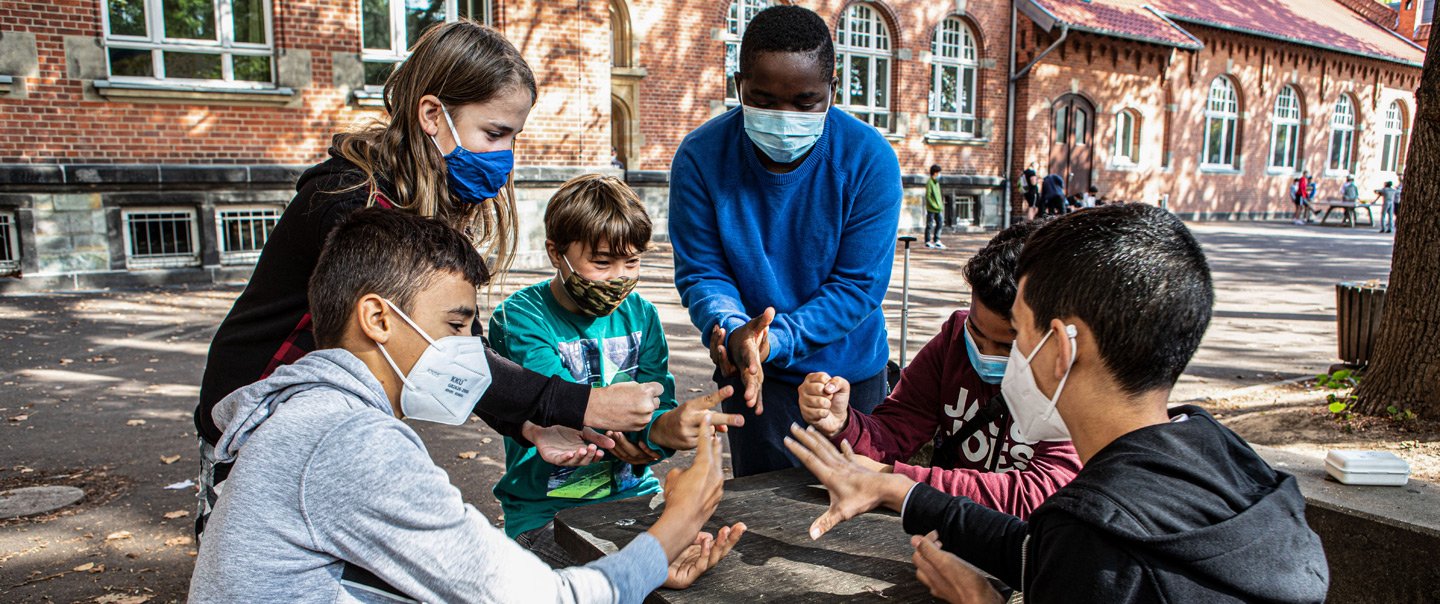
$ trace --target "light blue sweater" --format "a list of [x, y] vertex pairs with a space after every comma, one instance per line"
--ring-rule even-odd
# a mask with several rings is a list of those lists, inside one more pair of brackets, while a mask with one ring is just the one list
[[704, 343], [717, 323], [730, 333], [772, 305], [778, 314], [771, 328], [771, 355], [765, 368], [767, 375], [797, 384], [811, 371], [825, 371], [853, 379], [870, 378], [883, 370], [889, 354], [882, 302], [889, 286], [902, 193], [896, 153], [876, 129], [835, 108], [829, 111], [823, 133], [805, 160], [792, 172], [774, 175], [763, 167], [745, 130], [739, 106], [692, 131], [678, 149], [671, 167], [669, 226], [676, 264], [676, 286]]
[[348, 565], [360, 567], [411, 599], [430, 602], [639, 602], [666, 579], [667, 560], [658, 542], [644, 533], [623, 550], [585, 566], [555, 571], [507, 537], [463, 499], [444, 471], [434, 464], [417, 434], [395, 416], [381, 385], [358, 358], [343, 349], [319, 350], [222, 400], [212, 414], [224, 433], [216, 448], [217, 459], [235, 462], [204, 533], [190, 586], [190, 602], [394, 602], [360, 583], [341, 578]]

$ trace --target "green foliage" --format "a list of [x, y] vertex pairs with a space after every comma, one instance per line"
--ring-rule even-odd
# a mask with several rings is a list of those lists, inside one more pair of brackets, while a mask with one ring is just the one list
[[1353, 389], [1359, 384], [1359, 378], [1350, 370], [1341, 370], [1328, 374], [1321, 374], [1316, 377], [1316, 385], [1329, 390], [1346, 392], [1334, 392], [1328, 393], [1326, 398], [1327, 408], [1337, 422], [1346, 422], [1353, 417], [1354, 407], [1358, 400], [1353, 393]]

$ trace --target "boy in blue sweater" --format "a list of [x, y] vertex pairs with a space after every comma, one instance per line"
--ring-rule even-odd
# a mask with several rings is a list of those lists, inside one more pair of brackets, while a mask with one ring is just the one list
[[688, 134], [672, 162], [669, 219], [676, 266], [675, 284], [717, 367], [716, 382], [737, 387], [737, 395], [723, 402], [724, 411], [745, 415], [746, 428], [729, 432], [734, 476], [743, 476], [798, 465], [781, 444], [787, 425], [800, 422], [797, 387], [813, 371], [839, 372], [852, 383], [851, 406], [867, 413], [884, 399], [888, 345], [881, 305], [889, 284], [901, 197], [900, 171], [894, 151], [875, 128], [829, 105], [836, 92], [833, 45], [827, 24], [814, 12], [797, 6], [776, 6], [760, 12], [745, 30], [736, 80], [742, 105]]
[[[587, 174], [568, 181], [552, 198], [545, 213], [546, 249], [558, 276], [517, 291], [496, 308], [489, 323], [494, 351], [528, 369], [599, 388], [622, 382], [654, 382], [664, 385], [659, 407], [646, 429], [633, 434], [608, 433], [615, 443], [608, 456], [591, 446], [587, 452], [562, 459], [546, 454], [545, 447], [572, 451], [583, 445], [581, 434], [564, 427], [540, 428], [527, 423], [522, 432], [530, 444], [506, 437], [506, 473], [493, 489], [505, 512], [507, 534], [559, 569], [573, 563], [554, 541], [553, 517], [561, 510], [588, 504], [659, 493], [660, 483], [647, 467], [681, 449], [693, 449], [705, 419], [718, 426], [742, 424], [741, 417], [707, 411], [730, 393], [727, 389], [677, 406], [664, 332], [655, 307], [633, 291], [638, 281], [641, 255], [648, 247], [653, 227], [643, 205], [630, 188], [616, 178]], [[732, 543], [744, 528], [722, 529], [720, 543]]]

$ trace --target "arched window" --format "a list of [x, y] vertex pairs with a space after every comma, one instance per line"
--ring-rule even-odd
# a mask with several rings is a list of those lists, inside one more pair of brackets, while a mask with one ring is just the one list
[[891, 129], [890, 102], [892, 52], [891, 35], [884, 19], [875, 8], [867, 4], [857, 3], [847, 8], [841, 18], [836, 33], [837, 70], [839, 74], [840, 88], [837, 92], [835, 105], [881, 130]]
[[1117, 113], [1115, 119], [1115, 142], [1112, 157], [1112, 163], [1124, 165], [1139, 163], [1140, 136], [1141, 119], [1136, 111], [1132, 109], [1126, 109]]
[[1380, 169], [1385, 172], [1397, 172], [1401, 162], [1406, 125], [1406, 120], [1403, 108], [1398, 101], [1392, 101], [1386, 111], [1381, 130], [1382, 144], [1381, 162]]
[[1355, 126], [1356, 122], [1355, 104], [1352, 98], [1347, 94], [1342, 94], [1334, 107], [1331, 122], [1331, 137], [1328, 170], [1339, 172], [1351, 172], [1352, 168]]
[[1293, 170], [1298, 167], [1299, 143], [1302, 114], [1299, 96], [1293, 86], [1284, 86], [1277, 98], [1272, 117], [1271, 152], [1269, 168], [1287, 168]]
[[1203, 165], [1231, 168], [1236, 166], [1236, 153], [1239, 112], [1238, 96], [1230, 79], [1221, 75], [1212, 82], [1208, 94], [1205, 115], [1205, 135]]
[[755, 15], [774, 4], [771, 0], [734, 0], [729, 7], [726, 28], [723, 37], [725, 45], [725, 72], [726, 90], [725, 101], [730, 104], [739, 104], [738, 90], [735, 83], [734, 75], [739, 69], [739, 60], [740, 48], [746, 28]]
[[932, 85], [929, 103], [930, 128], [931, 132], [946, 133], [972, 137], [978, 135], [976, 97], [977, 91], [978, 49], [972, 30], [965, 22], [955, 16], [943, 20], [936, 29], [932, 42]]
[[622, 0], [612, 0], [609, 4], [609, 11], [611, 34], [612, 58], [612, 67], [626, 68], [635, 67], [635, 62], [632, 50], [633, 36], [628, 8]]

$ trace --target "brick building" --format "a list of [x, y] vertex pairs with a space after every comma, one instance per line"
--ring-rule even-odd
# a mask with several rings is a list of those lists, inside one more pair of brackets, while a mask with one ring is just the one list
[[[322, 160], [331, 134], [381, 115], [378, 85], [425, 26], [465, 16], [493, 24], [521, 49], [537, 74], [541, 95], [517, 147], [517, 185], [521, 193], [521, 265], [540, 263], [543, 202], [560, 182], [578, 173], [609, 170], [612, 146], [664, 235], [669, 159], [686, 132], [736, 104], [729, 78], [747, 20], [772, 0], [617, 0], [566, 3], [508, 0], [56, 0], [0, 3], [0, 274], [22, 271], [26, 279], [0, 278], [0, 290], [243, 277], [304, 167]], [[1290, 211], [1284, 190], [1301, 169], [1321, 176], [1321, 196], [1334, 196], [1344, 175], [1353, 173], [1365, 191], [1395, 177], [1403, 163], [1420, 66], [1433, 0], [1392, 7], [1364, 0], [1019, 0], [1011, 2], [806, 0], [836, 31], [840, 85], [835, 104], [874, 125], [891, 141], [906, 176], [905, 228], [919, 227], [924, 170], [934, 162], [946, 168], [947, 222], [955, 227], [997, 227], [1020, 202], [1008, 185], [1025, 165], [1065, 175], [1072, 191], [1092, 182], [1109, 198], [1160, 203], [1189, 218], [1273, 217]]]

